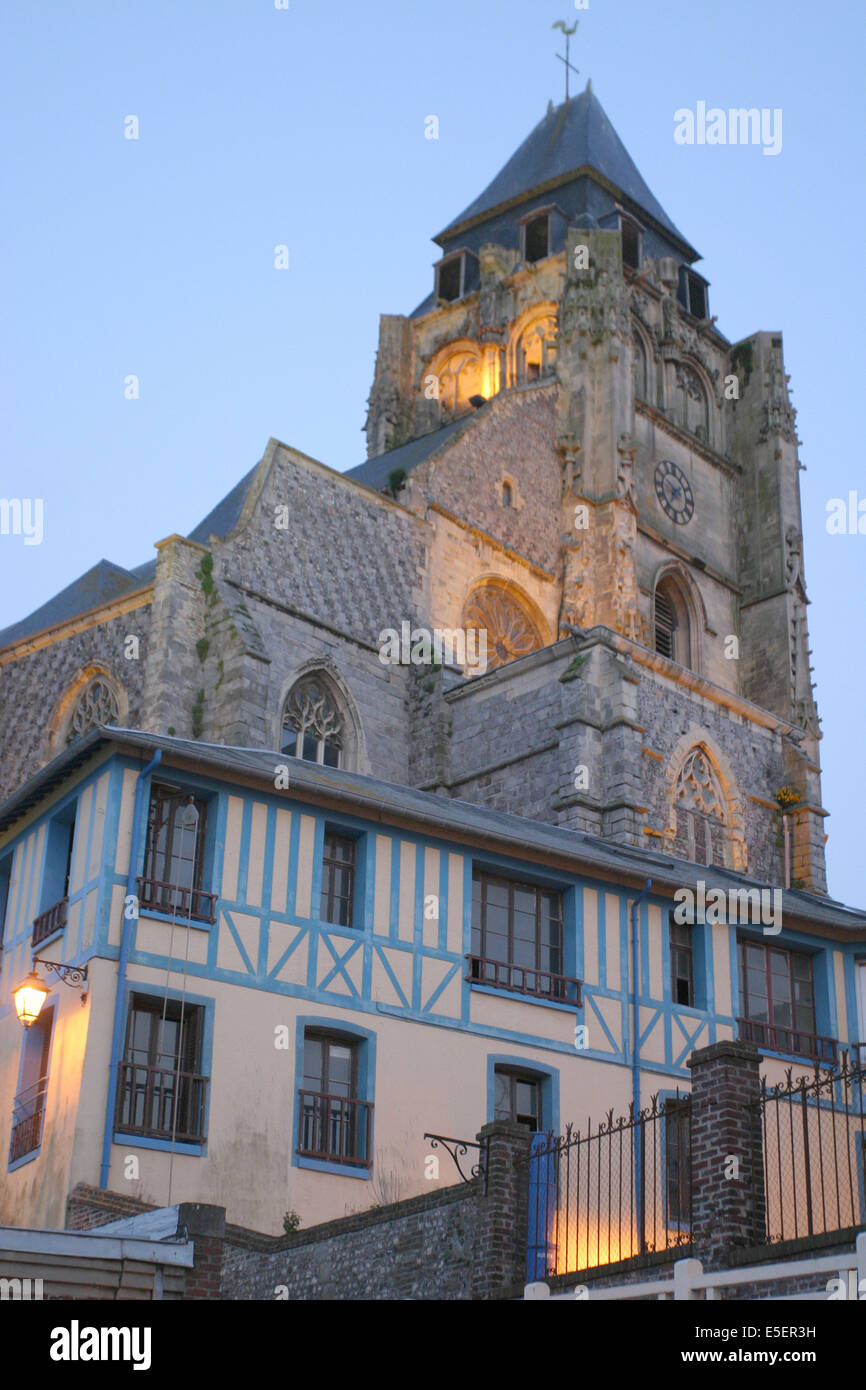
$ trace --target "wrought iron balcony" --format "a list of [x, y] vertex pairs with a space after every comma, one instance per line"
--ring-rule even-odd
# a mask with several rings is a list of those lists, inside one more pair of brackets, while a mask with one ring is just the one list
[[300, 1089], [300, 1138], [297, 1152], [303, 1156], [338, 1163], [369, 1167], [372, 1160], [370, 1140], [372, 1125], [373, 1102]]
[[48, 1080], [47, 1074], [19, 1093], [13, 1100], [13, 1113], [9, 1159], [11, 1163], [37, 1149], [40, 1144], [45, 1102]]
[[510, 963], [474, 955], [468, 955], [469, 971], [465, 978], [471, 983], [482, 984], [523, 995], [566, 1003], [579, 1007], [582, 1002], [582, 980], [535, 968], [519, 966]]
[[64, 897], [42, 913], [34, 920], [32, 932], [32, 947], [37, 947], [49, 937], [64, 927], [67, 922], [68, 899]]
[[205, 1138], [205, 1105], [209, 1078], [203, 1075], [130, 1062], [121, 1062], [115, 1121], [116, 1130], [148, 1137], [197, 1143]]
[[770, 1024], [756, 1020], [739, 1018], [738, 1023], [740, 1041], [749, 1042], [773, 1052], [803, 1056], [816, 1062], [834, 1065], [838, 1062], [839, 1045], [837, 1040], [797, 1029]]
[[213, 924], [216, 920], [215, 909], [218, 895], [201, 889], [169, 884], [147, 877], [139, 877], [137, 881], [139, 892], [139, 906], [143, 909], [150, 909], [181, 918], [188, 918]]

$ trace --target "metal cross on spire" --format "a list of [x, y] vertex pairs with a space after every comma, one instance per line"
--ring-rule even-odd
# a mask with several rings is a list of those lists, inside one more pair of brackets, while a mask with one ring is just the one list
[[569, 72], [574, 72], [576, 76], [579, 71], [570, 64], [569, 58], [570, 38], [576, 31], [579, 23], [577, 19], [572, 27], [568, 28], [563, 21], [558, 21], [551, 27], [562, 30], [565, 36], [566, 52], [564, 57], [559, 54], [555, 55], [565, 64], [565, 101], [569, 102]]

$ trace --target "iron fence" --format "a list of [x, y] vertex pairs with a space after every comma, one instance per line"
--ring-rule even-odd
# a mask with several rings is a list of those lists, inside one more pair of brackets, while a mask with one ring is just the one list
[[646, 1108], [615, 1119], [612, 1110], [594, 1130], [591, 1120], [585, 1133], [568, 1125], [564, 1136], [535, 1134], [528, 1159], [529, 1203], [527, 1277], [530, 1281], [616, 1262], [639, 1254], [681, 1246], [691, 1241], [691, 1099], [678, 1092], [664, 1097], [654, 1096]]
[[865, 1059], [860, 1051], [851, 1058], [843, 1050], [837, 1068], [815, 1067], [813, 1075], [793, 1077], [793, 1068], [787, 1069], [785, 1080], [772, 1086], [762, 1079], [760, 1097], [753, 1103], [758, 1109], [762, 1135], [766, 1235], [769, 1243], [866, 1225], [866, 1117], [864, 1113]]

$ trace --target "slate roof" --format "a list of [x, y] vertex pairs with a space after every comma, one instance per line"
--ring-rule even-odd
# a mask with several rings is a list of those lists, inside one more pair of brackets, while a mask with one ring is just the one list
[[[0, 648], [86, 612], [121, 595], [152, 582], [156, 569], [155, 557], [134, 568], [126, 569], [107, 560], [102, 560], [31, 614], [0, 632]], [[211, 533], [222, 538], [237, 524], [257, 467], [257, 463], [188, 535], [189, 539], [205, 545]]]
[[415, 467], [428, 458], [447, 442], [457, 437], [474, 422], [474, 413], [451, 422], [431, 433], [419, 437], [346, 471], [343, 475], [378, 491], [386, 486], [390, 472], [401, 468], [408, 474]]
[[64, 621], [141, 586], [148, 581], [135, 572], [130, 571], [103, 559], [26, 618], [0, 632], [0, 647]]
[[589, 87], [580, 95], [548, 112], [482, 193], [433, 240], [441, 243], [472, 223], [482, 221], [504, 205], [520, 201], [541, 186], [588, 168], [598, 172], [679, 241], [696, 258], [697, 254], [669, 218], [643, 179], [593, 91]]
[[[273, 750], [232, 747], [101, 725], [65, 749], [0, 806], [0, 834], [6, 831], [71, 772], [108, 743], [120, 750], [141, 749], [142, 765], [160, 748], [166, 756], [188, 759], [228, 779], [240, 777], [257, 781], [273, 793], [275, 764], [289, 765], [290, 794], [329, 796], [372, 813], [376, 818], [389, 814], [397, 818], [413, 820], [439, 836], [467, 835], [518, 857], [532, 851], [572, 860], [575, 872], [605, 871], [637, 884], [650, 877], [655, 892], [662, 893], [703, 881], [708, 890], [773, 886], [720, 867], [698, 865], [643, 849], [613, 844], [593, 835], [392, 783], [357, 773], [293, 759]], [[793, 918], [812, 925], [856, 932], [866, 941], [866, 912], [797, 889], [783, 892], [783, 923]]]

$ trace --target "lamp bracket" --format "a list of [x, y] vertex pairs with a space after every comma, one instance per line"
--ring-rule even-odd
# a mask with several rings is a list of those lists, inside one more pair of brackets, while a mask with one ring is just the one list
[[63, 983], [74, 988], [78, 988], [87, 980], [88, 974], [87, 964], [80, 966], [73, 966], [48, 960], [47, 958], [36, 956], [33, 960], [33, 966], [42, 965], [48, 970], [56, 974]]

